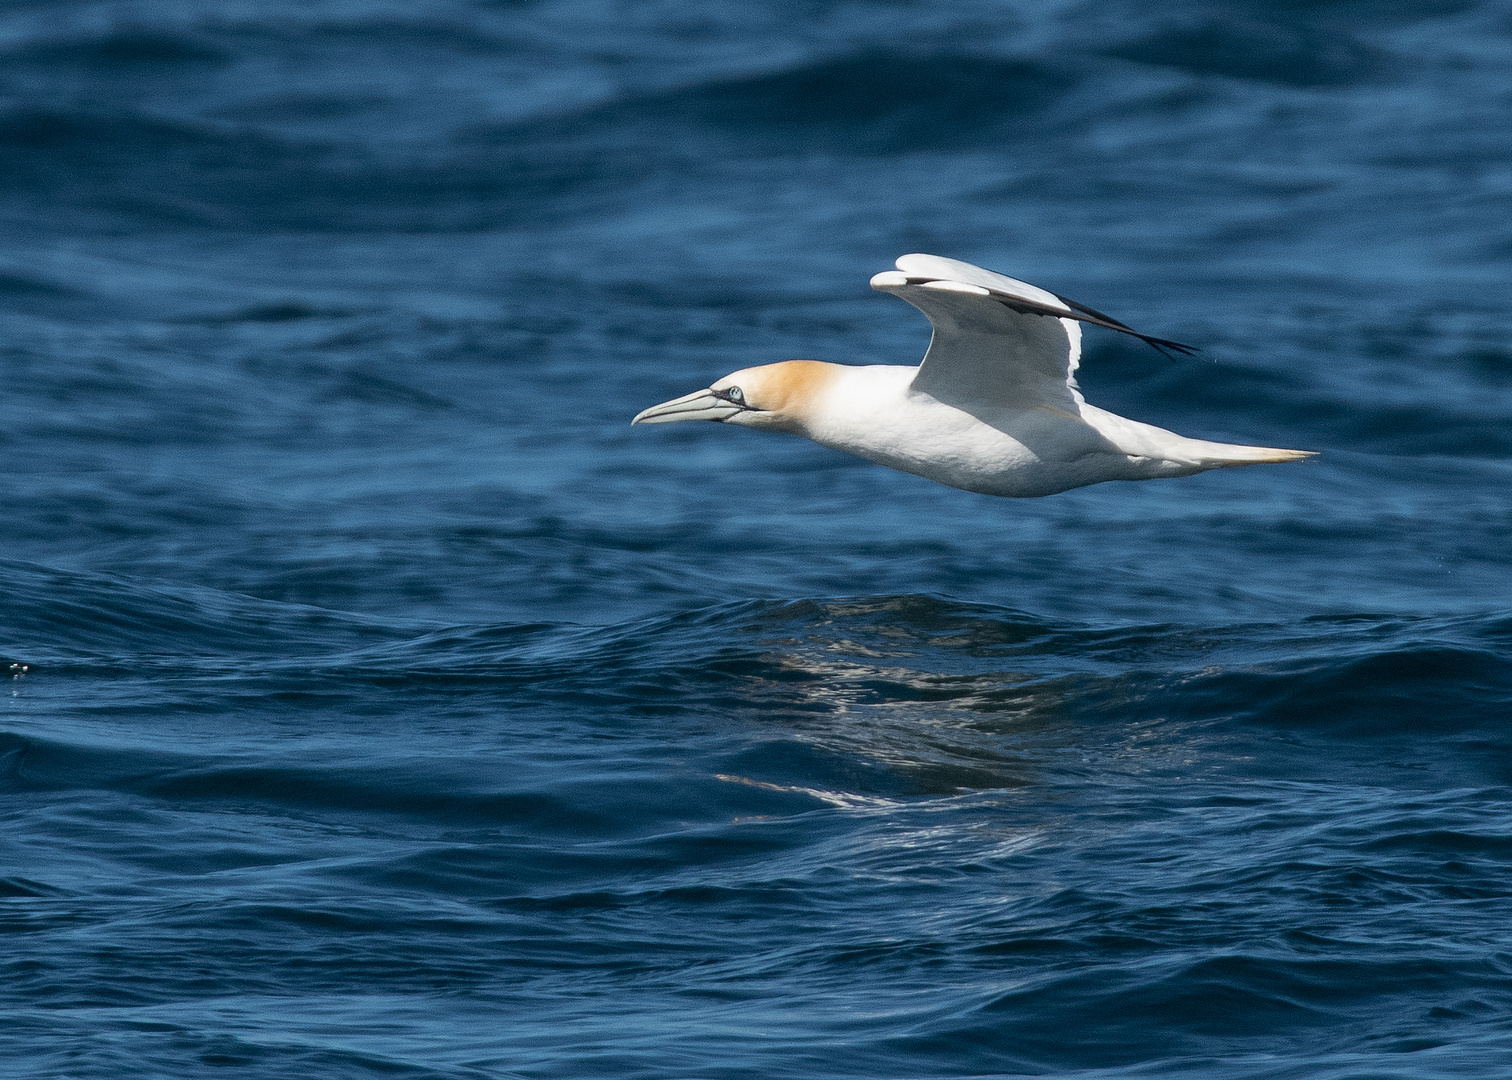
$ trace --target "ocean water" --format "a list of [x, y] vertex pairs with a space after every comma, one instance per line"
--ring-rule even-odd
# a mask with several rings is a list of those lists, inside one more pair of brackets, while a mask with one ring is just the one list
[[[994, 1077], [1424, 1080], [1512, 1075], [1512, 13], [1505, 1], [1022, 3], [259, 0], [32, 0], [0, 9], [0, 815], [0, 1074], [20, 1078], [858, 1080]], [[793, 439], [705, 424], [631, 429], [632, 414], [739, 368], [782, 359], [914, 363], [928, 324], [865, 281], [909, 250], [964, 258], [1052, 289], [1203, 352], [1178, 359], [1093, 330], [1081, 381], [1092, 403], [1194, 436], [1320, 450], [1315, 460], [1016, 501], [955, 492]]]

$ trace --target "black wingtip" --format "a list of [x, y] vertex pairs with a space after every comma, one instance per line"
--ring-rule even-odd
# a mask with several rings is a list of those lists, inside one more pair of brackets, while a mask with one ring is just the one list
[[1199, 348], [1170, 340], [1155, 338], [1136, 333], [1134, 335], [1171, 360], [1175, 360], [1178, 356], [1193, 356], [1201, 352]]
[[1175, 354], [1190, 356], [1197, 354], [1200, 350], [1196, 347], [1166, 339], [1162, 339], [1143, 334], [1114, 318], [1071, 299], [1057, 295], [1058, 299], [1074, 311], [1090, 317], [1097, 324], [1129, 334], [1145, 342], [1169, 359], [1175, 360]]
[[1055, 294], [1056, 298], [1073, 310], [1094, 317], [1110, 328], [1118, 329], [1142, 337], [1130, 327], [1116, 319], [1088, 306], [1066, 297]]

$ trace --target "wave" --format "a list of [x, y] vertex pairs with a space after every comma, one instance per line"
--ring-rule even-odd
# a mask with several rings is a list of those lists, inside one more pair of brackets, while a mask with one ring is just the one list
[[871, 51], [800, 64], [769, 73], [707, 82], [615, 104], [603, 113], [617, 120], [678, 120], [704, 126], [761, 146], [792, 152], [880, 153], [967, 146], [990, 135], [1020, 131], [1054, 107], [1079, 81], [1074, 71], [1038, 61], [957, 53], [913, 54], [891, 51]]
[[1201, 76], [1210, 75], [1301, 88], [1347, 86], [1378, 79], [1392, 70], [1392, 55], [1357, 41], [1345, 30], [1229, 15], [1161, 29], [1105, 49], [1106, 55]]
[[[254, 124], [155, 115], [141, 109], [87, 104], [13, 104], [0, 112], [0, 198], [23, 202], [31, 215], [45, 215], [64, 206], [112, 219], [144, 220], [181, 226], [353, 233], [499, 229], [628, 206], [637, 184], [668, 168], [697, 168], [736, 153], [869, 154], [958, 147], [1029, 133], [1079, 81], [1070, 70], [1041, 62], [952, 53], [926, 54], [868, 51], [800, 64], [762, 75], [717, 78], [670, 90], [633, 95], [580, 110], [499, 125], [436, 132], [418, 142], [304, 138]], [[187, 63], [195, 47], [171, 39], [39, 44], [39, 56], [107, 53], [125, 58], [180, 50]]]
[[140, 581], [108, 575], [58, 569], [5, 559], [0, 566], [7, 601], [0, 615], [0, 650], [18, 656], [44, 657], [50, 662], [109, 657], [128, 663], [166, 658], [191, 670], [197, 659], [221, 656], [249, 657], [300, 650], [337, 648], [413, 632], [417, 624], [386, 622], [320, 608], [268, 601], [209, 588]]
[[[101, 680], [111, 686], [103, 714], [146, 716], [227, 708], [278, 713], [282, 702], [307, 696], [333, 709], [401, 713], [427, 701], [437, 709], [493, 702], [516, 715], [655, 716], [695, 726], [703, 717], [731, 717], [761, 737], [710, 772], [756, 784], [780, 799], [945, 795], [1034, 784], [1039, 766], [1028, 764], [1059, 747], [1080, 746], [1086, 761], [1159, 773], [1178, 771], [1184, 754], [1241, 776], [1382, 776], [1404, 783], [1512, 784], [1504, 703], [1512, 699], [1512, 620], [1500, 616], [1442, 618], [1366, 615], [1222, 626], [1079, 624], [933, 596], [747, 601], [597, 627], [555, 622], [455, 625], [380, 620], [208, 591], [70, 574], [5, 564], [11, 602], [0, 619], [0, 652], [27, 687]], [[208, 765], [203, 779], [174, 781], [185, 795], [204, 790], [333, 791], [358, 783], [351, 803], [405, 801], [363, 793], [362, 783], [324, 766], [309, 776], [278, 766]]]
[[[730, 677], [774, 673], [772, 657], [782, 654], [912, 672], [909, 683], [878, 684], [878, 695], [923, 700], [962, 700], [976, 693], [981, 668], [1000, 673], [1007, 663], [1024, 678], [1088, 675], [1197, 675], [1199, 679], [1283, 677], [1306, 686], [1305, 695], [1316, 699], [1334, 685], [1344, 697], [1359, 689], [1454, 683], [1468, 694], [1502, 692], [1510, 675], [1501, 651], [1512, 638], [1512, 618], [1500, 615], [1446, 617], [1356, 614], [1213, 626], [1066, 622], [1011, 609], [927, 595], [739, 601], [605, 626], [546, 622], [448, 625], [371, 617], [190, 586], [155, 583], [0, 561], [9, 600], [0, 618], [0, 644], [15, 656], [57, 662], [105, 656], [193, 663], [279, 653], [278, 665], [350, 676], [487, 677], [518, 670], [538, 677], [558, 670], [567, 679], [589, 658], [600, 672], [653, 671], [668, 660]], [[829, 678], [829, 674], [791, 669], [792, 682]], [[1261, 700], [1251, 689], [1235, 696]]]
[[117, 28], [101, 34], [66, 35], [29, 41], [4, 53], [4, 59], [11, 65], [21, 64], [49, 68], [81, 67], [109, 74], [133, 71], [157, 75], [164, 68], [226, 65], [234, 59], [231, 52], [196, 36], [159, 29], [139, 28]]
[[619, 161], [594, 146], [469, 139], [458, 145], [439, 144], [384, 150], [362, 143], [293, 138], [242, 125], [164, 118], [129, 109], [14, 106], [0, 113], [0, 197], [27, 205], [29, 213], [45, 219], [63, 206], [111, 219], [145, 220], [180, 226], [327, 233], [438, 232], [501, 228], [554, 213], [582, 213], [601, 207], [598, 197], [613, 196], [650, 167]]
[[[10, 59], [60, 76], [57, 88], [16, 96], [0, 115], [0, 199], [35, 217], [66, 211], [76, 229], [81, 208], [109, 223], [142, 222], [214, 229], [344, 233], [482, 231], [539, 226], [634, 209], [658, 182], [678, 176], [723, 184], [742, 161], [982, 151], [1023, 167], [1035, 198], [1105, 203], [1128, 169], [1157, 168], [1116, 199], [1164, 191], [1144, 213], [1154, 214], [1207, 171], [1182, 170], [1173, 189], [1166, 152], [1137, 149], [1131, 162], [1098, 151], [1110, 132], [1139, 148], [1155, 134], [1150, 117], [1165, 112], [1188, 131], [1160, 136], [1204, 159], [1214, 154], [1189, 119], [1194, 103], [1153, 87], [1129, 88], [1110, 58], [1186, 73], [1209, 84], [1237, 78], [1291, 89], [1365, 87], [1400, 71], [1405, 61], [1363, 41], [1337, 12], [1304, 16], [1286, 6], [1238, 5], [1228, 12], [1177, 11], [1156, 22], [1142, 16], [1077, 17], [1046, 39], [1026, 39], [1021, 53], [1005, 53], [1012, 41], [925, 40], [916, 47], [849, 44], [769, 70], [732, 72], [729, 59], [680, 85], [639, 77], [587, 107], [579, 94], [538, 93], [495, 124], [458, 112], [451, 126], [377, 121], [328, 126], [322, 138], [298, 135], [300, 115], [382, 117], [384, 106], [368, 81], [280, 92], [230, 104], [196, 73], [231, 71], [241, 53], [284, 48], [303, 33], [347, 59], [356, 54], [420, 73], [441, 62], [519, 52], [519, 46], [478, 28], [405, 22], [250, 29], [138, 30], [48, 38], [12, 51]], [[183, 79], [185, 100], [205, 98], [204, 109], [152, 108], [153, 94], [122, 86], [123, 72]], [[1263, 216], [1262, 234], [1273, 236], [1337, 218], [1337, 197], [1313, 212]], [[1231, 200], [1242, 182], [1220, 169], [1213, 187]], [[486, 73], [471, 71], [481, 95]]]

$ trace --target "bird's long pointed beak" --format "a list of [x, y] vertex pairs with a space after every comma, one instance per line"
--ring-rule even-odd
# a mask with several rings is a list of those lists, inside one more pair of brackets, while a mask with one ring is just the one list
[[632, 424], [646, 424], [667, 423], [690, 420], [722, 421], [745, 410], [743, 407], [716, 395], [711, 389], [704, 389], [651, 407], [641, 412], [633, 418]]

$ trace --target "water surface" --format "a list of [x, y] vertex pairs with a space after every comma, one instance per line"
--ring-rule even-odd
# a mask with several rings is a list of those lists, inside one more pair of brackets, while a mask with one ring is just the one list
[[[1509, 774], [1512, 325], [1512, 12], [1503, 4], [762, 3], [70, 3], [13, 4], [0, 18], [0, 448], [0, 671], [10, 671], [0, 722], [0, 997], [7, 1068], [17, 1077], [482, 1078], [1413, 1078], [1504, 1076], [1512, 1059], [1512, 778]], [[929, 338], [923, 318], [865, 283], [907, 250], [956, 256], [1023, 278], [1204, 351], [1179, 359], [1092, 332], [1081, 382], [1094, 404], [1197, 437], [1321, 450], [1317, 460], [1013, 502], [955, 492], [793, 439], [706, 425], [631, 429], [630, 415], [740, 368], [786, 358], [911, 364]]]

